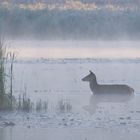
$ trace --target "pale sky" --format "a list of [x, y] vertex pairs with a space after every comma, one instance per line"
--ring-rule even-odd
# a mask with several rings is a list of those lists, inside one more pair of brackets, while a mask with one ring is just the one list
[[13, 42], [12, 43], [12, 47], [18, 54], [18, 58], [42, 58], [40, 57], [47, 58], [133, 58], [140, 57], [140, 42], [133, 42], [135, 41], [130, 42], [126, 41], [127, 42], [110, 42], [106, 41], [102, 42], [86, 41], [34, 41], [15, 41]]

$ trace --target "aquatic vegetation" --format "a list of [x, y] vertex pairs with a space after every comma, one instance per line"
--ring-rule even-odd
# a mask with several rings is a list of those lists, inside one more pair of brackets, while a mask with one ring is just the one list
[[58, 101], [57, 109], [60, 113], [64, 113], [71, 112], [72, 108], [72, 103], [71, 105], [70, 100], [66, 99], [62, 99]]
[[[15, 54], [11, 52], [7, 52], [7, 46], [6, 42], [3, 37], [0, 36], [0, 110], [8, 109], [12, 109], [15, 103], [15, 98], [12, 93], [13, 93], [12, 88], [13, 90], [13, 63], [15, 58]], [[6, 65], [8, 58], [10, 61], [10, 74], [9, 76], [6, 72]], [[6, 91], [6, 86], [7, 82], [6, 84], [7, 77], [10, 78], [10, 90], [7, 94]]]
[[19, 96], [17, 105], [17, 109], [21, 111], [25, 111], [28, 112], [32, 110], [33, 104], [30, 99], [30, 98], [27, 97], [26, 93], [27, 92], [23, 93], [22, 98], [20, 94]]
[[26, 89], [23, 94], [22, 92], [19, 96], [17, 100], [17, 105], [16, 103], [15, 109], [20, 110], [18, 111], [29, 112], [34, 111], [38, 112], [43, 111], [47, 111], [48, 109], [48, 101], [42, 101], [41, 99], [37, 100], [37, 102], [32, 101], [27, 95]]
[[10, 60], [10, 75], [9, 73], [10, 77], [10, 90], [11, 104], [11, 109], [13, 105], [13, 99], [12, 101], [13, 93], [13, 64], [16, 57], [16, 54], [12, 52], [10, 52], [8, 53], [9, 57], [8, 57]]
[[42, 103], [41, 98], [38, 102], [37, 100], [36, 107], [36, 111], [40, 111], [42, 108]]
[[3, 38], [0, 37], [0, 95], [6, 94], [5, 93], [5, 65], [6, 57], [5, 59], [6, 53], [6, 46], [5, 46]]
[[48, 109], [48, 101], [42, 101], [40, 98], [36, 103], [36, 108], [35, 108], [37, 112], [43, 111], [47, 111]]
[[5, 79], [5, 74], [6, 76], [5, 71], [6, 56], [6, 46], [4, 42], [4, 40], [1, 36], [0, 38], [0, 109], [2, 109], [9, 108], [10, 106], [10, 99], [8, 95], [6, 95], [5, 86], [5, 82], [6, 84]]
[[[23, 93], [18, 93], [20, 94], [18, 99], [15, 99], [14, 95], [13, 94], [13, 70], [14, 62], [16, 58], [16, 56], [15, 52], [10, 51], [9, 53], [7, 50], [7, 48], [8, 46], [6, 42], [3, 37], [0, 36], [0, 110], [13, 110], [17, 109], [21, 111], [25, 111], [28, 112], [32, 110], [33, 108], [37, 111], [45, 110], [46, 111], [48, 107], [48, 103], [44, 101], [40, 100], [36, 103], [36, 107], [34, 107], [34, 104], [35, 103], [32, 103], [30, 98], [26, 96], [28, 95], [27, 94], [26, 87]], [[8, 67], [6, 67], [7, 61], [8, 63]], [[9, 87], [7, 87], [7, 85], [9, 82]], [[8, 88], [10, 89], [7, 89]]]

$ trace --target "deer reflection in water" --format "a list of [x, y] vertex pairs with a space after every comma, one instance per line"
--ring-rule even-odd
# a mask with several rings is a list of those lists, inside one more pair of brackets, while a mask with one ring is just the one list
[[90, 113], [94, 113], [98, 104], [99, 103], [106, 102], [119, 103], [123, 103], [127, 102], [133, 98], [134, 96], [134, 89], [133, 89], [127, 85], [120, 85], [116, 84], [112, 85], [101, 85], [97, 83], [96, 75], [91, 71], [90, 70], [90, 74], [83, 78], [82, 81], [86, 81], [89, 82], [90, 88], [93, 93], [93, 94], [90, 99], [89, 104], [88, 106], [84, 106], [84, 109], [90, 112]]

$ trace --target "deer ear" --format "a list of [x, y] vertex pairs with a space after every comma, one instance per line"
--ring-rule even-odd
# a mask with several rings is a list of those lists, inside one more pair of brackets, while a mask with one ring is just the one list
[[92, 74], [94, 73], [90, 70], [89, 69], [90, 74]]

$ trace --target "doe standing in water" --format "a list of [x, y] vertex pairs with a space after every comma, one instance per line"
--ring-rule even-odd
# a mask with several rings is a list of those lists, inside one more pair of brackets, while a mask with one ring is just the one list
[[134, 89], [133, 89], [127, 85], [116, 84], [112, 85], [101, 85], [97, 83], [96, 75], [91, 71], [90, 70], [90, 74], [83, 78], [82, 81], [86, 81], [89, 82], [90, 88], [93, 93], [93, 95], [100, 97], [102, 97], [104, 100], [109, 101], [111, 100], [112, 102], [114, 98], [114, 101], [118, 100], [115, 98], [117, 97], [119, 97], [117, 96], [122, 97], [118, 99], [122, 101], [127, 100], [129, 100], [127, 99], [132, 98], [133, 95], [134, 97]]

